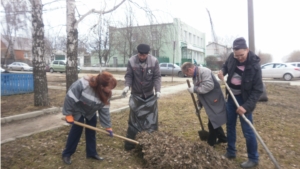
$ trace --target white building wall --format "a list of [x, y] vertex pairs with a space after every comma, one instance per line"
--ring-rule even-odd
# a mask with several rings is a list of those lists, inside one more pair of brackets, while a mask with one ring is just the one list
[[[174, 19], [174, 24], [176, 24], [178, 28], [177, 28], [179, 35], [177, 42], [180, 45], [176, 46], [178, 47], [178, 51], [177, 54], [181, 57], [177, 57], [180, 61], [181, 63], [181, 59], [184, 58], [190, 59], [194, 59], [199, 63], [204, 64], [205, 62], [205, 51], [206, 53], [205, 46], [205, 34], [194, 28], [186, 24], [179, 19]], [[186, 44], [187, 51], [187, 55], [185, 56], [181, 56], [182, 54], [181, 49], [182, 51], [182, 43]]]

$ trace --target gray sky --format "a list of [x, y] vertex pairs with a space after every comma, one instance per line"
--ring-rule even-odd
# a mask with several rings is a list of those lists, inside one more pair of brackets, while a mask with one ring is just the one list
[[[222, 39], [228, 39], [233, 40], [232, 38], [241, 36], [248, 40], [247, 0], [165, 0], [148, 0], [146, 3], [149, 8], [155, 11], [156, 18], [161, 22], [172, 22], [173, 17], [179, 18], [184, 22], [201, 31], [206, 33], [207, 42], [212, 40], [211, 28], [206, 8], [210, 11], [216, 35]], [[281, 57], [288, 55], [296, 50], [300, 50], [300, 24], [299, 19], [300, 13], [298, 0], [253, 0], [254, 6], [255, 47], [257, 51], [273, 55], [273, 61], [281, 61]], [[92, 8], [99, 9], [105, 5], [108, 10], [115, 4], [122, 0], [110, 0], [106, 2], [103, 0], [84, 0], [76, 2], [80, 14], [83, 14]], [[52, 25], [58, 28], [57, 25], [65, 25], [65, 7], [58, 11], [45, 13], [45, 18], [44, 22]], [[79, 30], [80, 34], [89, 32], [88, 28], [97, 21], [97, 17], [93, 16], [88, 16], [83, 22], [79, 24]], [[110, 14], [104, 16], [109, 17], [116, 21], [121, 20], [124, 15], [124, 11], [125, 5], [123, 5], [118, 10]], [[136, 19], [140, 25], [146, 24], [145, 14], [140, 10], [134, 9]], [[142, 6], [146, 5], [144, 0], [133, 0]], [[62, 7], [65, 5], [65, 1], [61, 1], [59, 6]], [[65, 33], [65, 27], [59, 29]], [[46, 7], [53, 7], [57, 4]], [[44, 0], [45, 2], [51, 0]]]

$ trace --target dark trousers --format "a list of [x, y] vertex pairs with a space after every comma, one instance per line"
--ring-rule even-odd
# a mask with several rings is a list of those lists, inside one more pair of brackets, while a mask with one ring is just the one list
[[207, 142], [210, 146], [214, 146], [217, 142], [217, 138], [219, 142], [227, 142], [227, 137], [226, 137], [224, 132], [221, 126], [215, 129], [214, 129], [210, 120], [209, 120], [208, 124], [209, 132], [209, 136]]
[[[76, 150], [78, 144], [80, 140], [81, 135], [83, 130], [83, 127], [73, 124], [69, 133], [67, 141], [66, 146], [62, 154], [63, 157], [70, 157]], [[88, 157], [96, 155], [98, 155], [96, 149], [96, 132], [93, 130], [92, 130], [85, 128], [86, 149], [86, 156]], [[87, 125], [92, 125], [90, 126], [96, 127], [97, 122], [97, 118], [95, 113], [95, 115], [91, 120], [85, 119], [82, 115], [78, 122], [84, 123], [84, 118], [85, 120]]]
[[[230, 96], [229, 96], [226, 104], [227, 112], [227, 125], [226, 123], [227, 128], [228, 144], [227, 150], [227, 154], [231, 156], [235, 156], [236, 154], [236, 127], [237, 119], [239, 116], [240, 123], [242, 128], [243, 134], [246, 140], [247, 153], [248, 155], [249, 160], [253, 161], [254, 162], [258, 162], [259, 160], [258, 147], [255, 133], [248, 123], [240, 116], [235, 112], [237, 108], [232, 97]], [[240, 106], [244, 103], [242, 96], [243, 95], [236, 95], [235, 97]], [[252, 123], [253, 123], [253, 121], [252, 112], [247, 112], [249, 113], [244, 114], [247, 119]]]

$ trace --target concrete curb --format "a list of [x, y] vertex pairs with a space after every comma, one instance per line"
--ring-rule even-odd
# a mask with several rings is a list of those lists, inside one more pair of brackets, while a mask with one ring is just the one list
[[[63, 126], [57, 126], [55, 127], [49, 128], [44, 130], [32, 132], [30, 133], [24, 134], [14, 138], [10, 138], [5, 140], [2, 140], [1, 143], [2, 144], [16, 140], [16, 139], [25, 137], [30, 136], [34, 134], [42, 132], [47, 131], [54, 129], [56, 129], [61, 127]], [[64, 124], [67, 125], [69, 124]]]
[[[51, 108], [38, 111], [31, 112], [17, 115], [5, 117], [1, 118], [1, 124], [3, 124], [15, 121], [27, 119], [37, 117], [42, 115], [58, 113], [62, 111], [62, 107], [53, 107]], [[125, 106], [117, 109], [112, 110], [110, 113], [120, 113], [129, 109], [129, 106]]]
[[50, 108], [42, 110], [26, 113], [12, 116], [10, 116], [1, 118], [1, 124], [4, 124], [9, 122], [21, 120], [35, 117], [48, 114], [52, 114], [57, 113], [62, 111], [62, 108], [55, 107], [51, 107], [53, 108]]
[[124, 106], [126, 107], [123, 107], [110, 111], [110, 113], [120, 113], [124, 111], [129, 109], [129, 106]]

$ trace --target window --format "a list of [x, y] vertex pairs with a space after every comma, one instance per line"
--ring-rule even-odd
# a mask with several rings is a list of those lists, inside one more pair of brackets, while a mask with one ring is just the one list
[[65, 62], [61, 61], [58, 63], [61, 65], [65, 65]]
[[133, 42], [137, 40], [138, 38], [138, 34], [137, 33], [133, 33], [131, 37], [131, 41], [133, 41]]
[[165, 64], [160, 64], [160, 67], [167, 67], [167, 64], [163, 63]]
[[187, 37], [188, 39], [187, 35], [187, 31], [184, 31], [184, 41], [187, 42]]
[[287, 66], [284, 64], [277, 64], [275, 68], [283, 68]]
[[190, 32], [189, 34], [189, 39], [188, 43], [192, 43], [192, 36]]
[[262, 66], [262, 69], [269, 69], [273, 68], [273, 64], [270, 64]]
[[154, 32], [151, 33], [152, 37], [152, 40], [157, 40], [158, 36], [157, 38], [158, 34], [155, 30]]
[[155, 56], [159, 56], [159, 50], [152, 50], [152, 55]]
[[169, 69], [170, 68], [174, 68], [175, 67], [171, 64], [168, 64]]
[[196, 44], [196, 37], [197, 36], [193, 35], [193, 44]]
[[202, 42], [202, 37], [200, 40], [200, 44], [201, 48], [203, 43]]
[[54, 61], [53, 64], [58, 64], [58, 61]]

